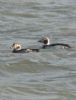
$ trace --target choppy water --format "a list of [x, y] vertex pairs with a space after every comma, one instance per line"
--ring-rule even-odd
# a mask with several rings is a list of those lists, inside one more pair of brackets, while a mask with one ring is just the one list
[[[0, 0], [0, 100], [76, 100], [76, 0]], [[12, 43], [16, 41], [23, 44], [24, 48], [25, 47], [32, 45], [41, 45], [36, 41], [43, 36], [48, 35], [52, 40], [54, 42], [61, 42], [70, 44], [72, 47], [72, 49], [54, 48], [43, 50], [42, 50], [38, 53], [19, 54], [15, 54], [11, 53], [11, 49], [9, 48]]]

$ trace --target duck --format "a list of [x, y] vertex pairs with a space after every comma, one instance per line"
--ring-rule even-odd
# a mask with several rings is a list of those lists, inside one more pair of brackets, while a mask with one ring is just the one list
[[39, 52], [39, 49], [35, 49], [27, 48], [22, 48], [22, 45], [18, 43], [13, 43], [10, 48], [14, 49], [12, 51], [12, 53], [24, 53], [35, 52]]
[[44, 44], [42, 46], [41, 48], [45, 49], [51, 47], [58, 46], [62, 46], [67, 48], [71, 48], [72, 47], [68, 44], [64, 43], [52, 43], [51, 45], [50, 40], [50, 38], [48, 37], [43, 37], [39, 40], [37, 41]]

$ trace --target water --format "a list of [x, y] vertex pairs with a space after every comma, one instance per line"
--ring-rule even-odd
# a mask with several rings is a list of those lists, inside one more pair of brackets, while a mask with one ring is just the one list
[[[76, 100], [76, 0], [0, 0], [0, 100]], [[13, 42], [17, 42], [22, 43], [23, 47], [27, 47], [31, 45], [41, 45], [41, 44], [37, 42], [41, 37], [46, 35], [50, 37], [52, 40], [52, 42], [58, 42], [67, 43], [71, 45], [73, 49], [64, 49], [59, 47], [55, 48], [55, 47], [50, 49], [42, 50], [38, 53], [17, 54], [13, 54], [11, 51], [10, 47]]]

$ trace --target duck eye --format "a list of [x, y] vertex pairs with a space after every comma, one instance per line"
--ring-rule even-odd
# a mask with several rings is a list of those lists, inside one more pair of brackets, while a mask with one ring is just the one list
[[15, 45], [15, 43], [13, 43], [12, 46], [13, 48]]

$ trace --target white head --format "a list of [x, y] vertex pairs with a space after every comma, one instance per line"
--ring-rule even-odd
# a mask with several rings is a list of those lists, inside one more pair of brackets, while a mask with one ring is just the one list
[[12, 49], [17, 50], [21, 50], [21, 45], [18, 43], [13, 43], [11, 46]]
[[47, 37], [43, 37], [37, 42], [40, 42], [44, 44], [45, 45], [50, 45], [50, 39]]

